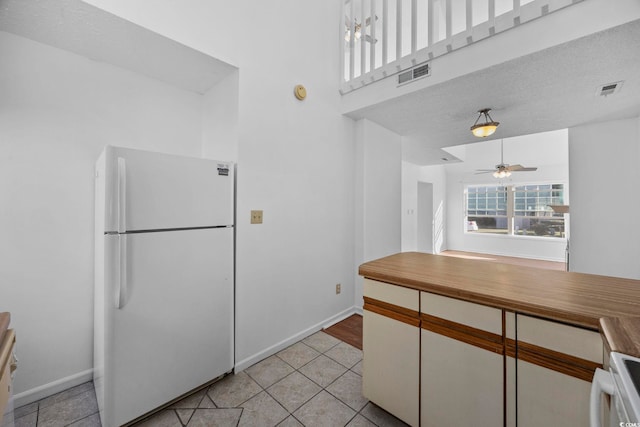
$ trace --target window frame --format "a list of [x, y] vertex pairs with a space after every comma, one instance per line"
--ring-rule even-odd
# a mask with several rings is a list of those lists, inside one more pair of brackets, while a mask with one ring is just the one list
[[[553, 213], [550, 216], [538, 215], [527, 216], [517, 215], [517, 212], [526, 211], [526, 204], [524, 209], [516, 209], [516, 188], [531, 186], [550, 186], [550, 189], [536, 189], [537, 192], [549, 191], [552, 194], [548, 197], [553, 197], [553, 191], [559, 191], [559, 188], [552, 188], [557, 185], [562, 185], [562, 200], [564, 204], [568, 204], [568, 184], [563, 181], [537, 181], [533, 182], [523, 182], [503, 184], [479, 184], [481, 183], [465, 184], [463, 192], [463, 208], [464, 212], [463, 231], [465, 235], [488, 236], [496, 238], [543, 239], [553, 241], [567, 241], [566, 231], [569, 227], [569, 217], [565, 215], [554, 217], [562, 220], [563, 228], [562, 235], [558, 237], [541, 235], [531, 235], [517, 234], [515, 227], [518, 218], [528, 218], [534, 220], [538, 220], [541, 218], [554, 218]], [[478, 233], [477, 231], [468, 229], [469, 207], [469, 198], [468, 196], [470, 188], [491, 188], [493, 187], [504, 187], [506, 194], [506, 212], [507, 226], [506, 233], [494, 232], [490, 232]], [[504, 218], [504, 215], [485, 215], [485, 217], [499, 217]], [[534, 212], [551, 212], [547, 210], [537, 210]], [[482, 215], [471, 215], [471, 217], [482, 217]], [[473, 211], [478, 212], [477, 208]]]

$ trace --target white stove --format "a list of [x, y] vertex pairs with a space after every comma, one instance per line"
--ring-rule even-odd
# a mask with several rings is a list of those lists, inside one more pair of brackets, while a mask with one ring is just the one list
[[611, 396], [610, 415], [607, 426], [640, 427], [640, 358], [622, 354], [613, 351], [610, 355], [610, 367], [608, 372], [601, 369], [596, 370], [591, 388], [590, 421], [591, 427], [601, 427], [602, 417], [601, 409], [602, 405], [601, 394], [605, 393]]

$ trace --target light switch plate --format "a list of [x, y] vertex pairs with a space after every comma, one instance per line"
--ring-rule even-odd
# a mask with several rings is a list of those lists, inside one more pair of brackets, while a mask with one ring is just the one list
[[263, 211], [261, 210], [251, 210], [251, 224], [262, 224], [263, 222]]

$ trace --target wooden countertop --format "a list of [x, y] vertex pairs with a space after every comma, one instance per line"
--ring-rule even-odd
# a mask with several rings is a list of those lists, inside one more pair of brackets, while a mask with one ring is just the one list
[[613, 351], [629, 355], [636, 357], [640, 357], [640, 317], [618, 317], [614, 318], [604, 318], [600, 319], [600, 328], [608, 351]]
[[359, 269], [359, 274], [367, 278], [522, 313], [533, 315], [595, 330], [599, 330], [599, 320], [604, 317], [640, 316], [640, 280], [636, 280], [571, 272], [547, 270], [534, 268], [412, 252], [393, 255], [362, 264]]

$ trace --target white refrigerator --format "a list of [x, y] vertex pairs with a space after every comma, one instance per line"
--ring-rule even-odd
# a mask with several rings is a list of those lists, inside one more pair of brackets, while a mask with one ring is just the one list
[[108, 427], [123, 425], [228, 372], [233, 369], [234, 265], [234, 165], [228, 162], [178, 156], [107, 146], [96, 163], [95, 310], [94, 335], [94, 381], [102, 425]]

